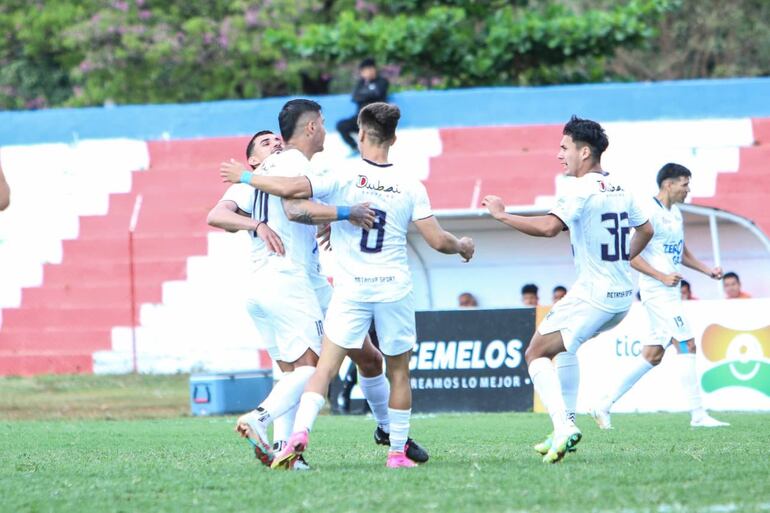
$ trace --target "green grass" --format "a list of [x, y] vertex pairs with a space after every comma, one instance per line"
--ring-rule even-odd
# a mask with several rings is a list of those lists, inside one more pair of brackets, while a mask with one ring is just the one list
[[384, 467], [386, 449], [372, 443], [373, 421], [363, 417], [319, 417], [307, 457], [316, 470], [306, 473], [267, 470], [256, 463], [246, 443], [232, 432], [234, 418], [184, 418], [119, 421], [91, 420], [0, 422], [0, 512], [166, 511], [351, 512], [355, 513], [540, 511], [675, 512], [679, 511], [738, 512], [770, 511], [770, 480], [768, 476], [769, 414], [717, 414], [734, 425], [723, 429], [691, 429], [685, 414], [615, 415], [615, 430], [601, 433], [586, 416], [577, 420], [585, 434], [577, 452], [558, 465], [543, 465], [530, 446], [550, 429], [545, 414], [450, 414], [413, 418], [413, 435], [432, 452], [431, 462], [419, 468], [393, 471]]
[[0, 420], [13, 420], [30, 419], [35, 420], [80, 418], [113, 420], [122, 419], [178, 417], [189, 413], [189, 400], [188, 375], [129, 375], [110, 376], [76, 375], [53, 375], [29, 377], [0, 377]]

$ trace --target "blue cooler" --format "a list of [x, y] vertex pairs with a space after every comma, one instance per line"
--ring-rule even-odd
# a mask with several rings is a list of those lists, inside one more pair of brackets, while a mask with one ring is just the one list
[[255, 408], [265, 399], [272, 389], [273, 378], [271, 369], [251, 371], [225, 373], [195, 374], [190, 376], [190, 402], [192, 414], [196, 416], [215, 415], [245, 412]]

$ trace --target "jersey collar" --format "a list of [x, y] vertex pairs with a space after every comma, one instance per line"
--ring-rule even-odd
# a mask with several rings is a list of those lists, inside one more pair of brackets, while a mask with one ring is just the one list
[[365, 158], [361, 159], [367, 163], [374, 166], [382, 168], [389, 167], [390, 167], [394, 164], [390, 163], [382, 164], [376, 163], [372, 161]]

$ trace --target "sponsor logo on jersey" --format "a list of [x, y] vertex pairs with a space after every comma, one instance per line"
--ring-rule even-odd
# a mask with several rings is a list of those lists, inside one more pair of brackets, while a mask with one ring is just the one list
[[603, 180], [597, 180], [598, 185], [599, 183], [599, 188], [601, 192], [612, 192], [621, 191], [623, 190], [621, 186], [612, 184], [607, 185]]
[[668, 255], [672, 255], [672, 259], [675, 264], [681, 263], [681, 258], [683, 247], [683, 240], [681, 240], [677, 243], [673, 244], [667, 243], [663, 243], [664, 253]]
[[704, 391], [709, 392], [732, 386], [752, 388], [765, 395], [770, 397], [770, 326], [750, 331], [735, 330], [716, 324], [711, 324], [705, 329], [702, 339], [702, 353], [710, 361], [716, 364], [702, 375], [701, 383]]
[[387, 192], [400, 194], [401, 192], [398, 187], [398, 185], [390, 185], [384, 184], [378, 180], [376, 182], [372, 182], [366, 175], [358, 175], [358, 179], [355, 185], [359, 188], [364, 188], [379, 192]]

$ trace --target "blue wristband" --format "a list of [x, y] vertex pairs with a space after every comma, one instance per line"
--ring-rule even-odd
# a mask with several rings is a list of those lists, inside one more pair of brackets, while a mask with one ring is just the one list
[[240, 182], [246, 184], [250, 184], [253, 173], [248, 171], [243, 171], [240, 178]]
[[347, 220], [350, 218], [350, 214], [351, 208], [346, 206], [338, 206], [336, 207], [337, 213], [337, 219], [340, 220]]

